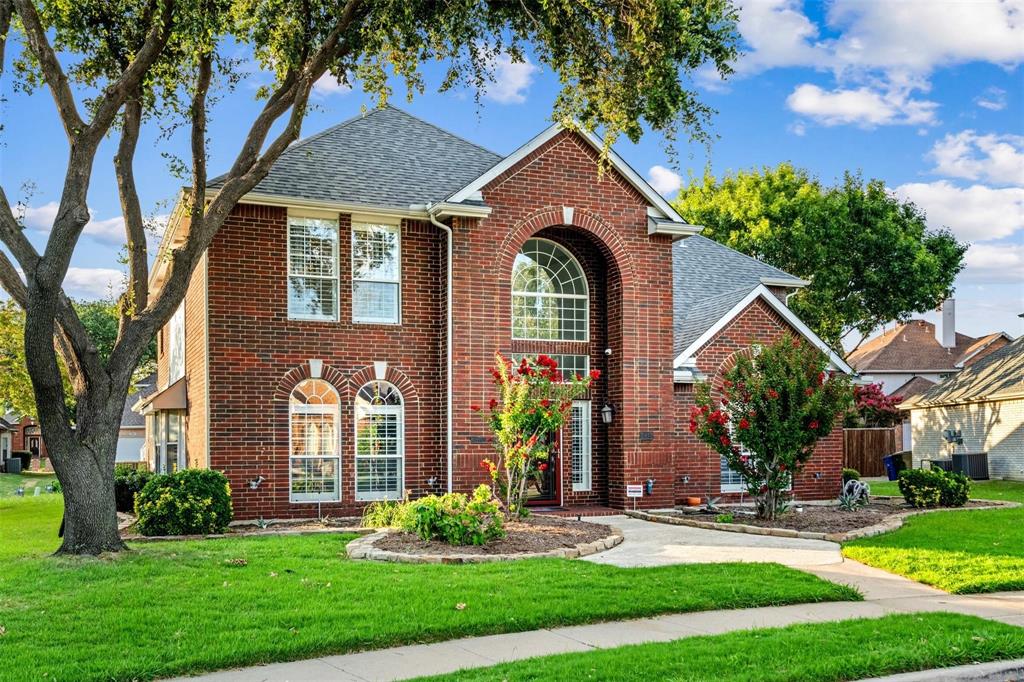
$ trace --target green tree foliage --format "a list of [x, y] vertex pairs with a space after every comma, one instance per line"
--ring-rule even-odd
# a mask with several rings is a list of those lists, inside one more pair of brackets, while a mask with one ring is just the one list
[[[13, 301], [0, 302], [0, 410], [36, 417], [37, 413], [34, 396], [25, 360], [25, 314]], [[85, 328], [91, 336], [101, 357], [105, 360], [109, 357], [117, 337], [119, 320], [117, 305], [114, 301], [99, 300], [76, 302], [74, 306]], [[138, 379], [155, 370], [156, 362], [156, 352], [155, 341], [150, 341], [135, 375]], [[71, 385], [67, 378], [66, 368], [62, 368], [66, 391], [66, 404], [71, 415], [74, 411], [75, 399]]]
[[847, 173], [837, 186], [826, 186], [803, 170], [784, 162], [774, 168], [736, 172], [719, 181], [710, 175], [682, 190], [674, 205], [688, 221], [705, 226], [704, 235], [811, 282], [790, 299], [790, 306], [817, 334], [838, 349], [844, 336], [854, 330], [865, 337], [882, 324], [934, 309], [952, 291], [953, 281], [962, 268], [966, 246], [946, 230], [927, 230], [924, 213], [912, 203], [902, 201], [887, 191], [882, 180], [864, 181], [859, 174]]

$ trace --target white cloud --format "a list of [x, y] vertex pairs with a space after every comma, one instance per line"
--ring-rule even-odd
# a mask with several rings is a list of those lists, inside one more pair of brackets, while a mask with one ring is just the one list
[[974, 102], [980, 107], [993, 111], [999, 111], [1005, 108], [1007, 104], [1006, 91], [997, 87], [993, 86], [986, 89], [983, 94], [975, 98]]
[[806, 124], [802, 121], [798, 120], [789, 126], [788, 127], [789, 132], [799, 137], [803, 137], [806, 133]]
[[759, 72], [770, 68], [808, 65], [825, 66], [829, 56], [827, 45], [818, 41], [819, 27], [802, 12], [803, 0], [746, 0], [740, 8], [738, 28], [747, 46], [744, 55], [736, 65], [738, 74]]
[[965, 268], [961, 276], [966, 280], [974, 282], [1004, 282], [1021, 284], [1024, 280], [1024, 244], [1016, 244], [983, 243], [972, 245], [968, 250], [965, 257]]
[[1024, 186], [1024, 136], [988, 134], [980, 135], [970, 129], [955, 134], [951, 133], [935, 143], [927, 157], [935, 162], [933, 173], [940, 175], [971, 180], [985, 180], [998, 184], [1012, 184]]
[[[96, 220], [94, 215], [86, 225], [83, 232], [98, 241], [113, 245], [125, 243], [124, 220], [121, 216], [102, 220]], [[23, 217], [25, 226], [36, 231], [47, 233], [51, 230], [53, 222], [57, 215], [59, 204], [51, 201], [38, 207], [25, 207]]]
[[338, 94], [348, 94], [352, 89], [350, 85], [338, 82], [337, 76], [329, 72], [325, 72], [314, 84], [312, 89], [313, 95], [323, 98]]
[[505, 104], [519, 104], [526, 101], [526, 92], [532, 83], [538, 67], [524, 57], [525, 62], [516, 62], [507, 54], [496, 56], [491, 65], [494, 75], [494, 82], [487, 85], [483, 93], [486, 98]]
[[1024, 188], [992, 188], [982, 185], [960, 188], [944, 180], [930, 183], [910, 183], [898, 186], [893, 190], [900, 198], [912, 201], [926, 212], [929, 226], [933, 228], [948, 227], [961, 239], [971, 241], [980, 241], [1004, 238], [1024, 228]]
[[122, 271], [106, 268], [88, 268], [70, 267], [64, 280], [63, 286], [66, 293], [73, 298], [95, 299], [117, 297], [125, 288], [125, 275]]
[[854, 89], [839, 88], [832, 90], [826, 90], [814, 84], [803, 84], [796, 87], [786, 100], [788, 107], [796, 113], [810, 117], [827, 126], [853, 124], [868, 127], [897, 124], [908, 125], [930, 124], [934, 122], [937, 103], [912, 97], [908, 88], [890, 88], [886, 91], [881, 92], [865, 86]]
[[681, 186], [681, 179], [680, 175], [667, 168], [660, 165], [655, 165], [650, 168], [648, 172], [648, 178], [651, 185], [657, 192], [663, 195], [667, 195], [677, 193]]

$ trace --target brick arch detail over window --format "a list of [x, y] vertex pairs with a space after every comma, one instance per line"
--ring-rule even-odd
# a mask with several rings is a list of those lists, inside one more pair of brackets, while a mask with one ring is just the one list
[[550, 206], [534, 210], [518, 222], [514, 229], [509, 231], [497, 252], [495, 267], [496, 272], [511, 272], [512, 264], [526, 241], [537, 233], [547, 228], [564, 226], [578, 229], [593, 236], [608, 260], [610, 265], [617, 270], [621, 279], [624, 297], [630, 300], [636, 280], [635, 266], [631, 255], [622, 237], [597, 214], [583, 208], [573, 208], [571, 222], [566, 223], [566, 213], [561, 206]]
[[362, 387], [368, 383], [378, 380], [387, 382], [395, 386], [402, 395], [403, 403], [407, 405], [419, 402], [419, 397], [416, 387], [405, 373], [389, 365], [383, 377], [378, 377], [374, 366], [370, 365], [354, 372], [349, 379], [350, 392], [352, 396]]
[[[278, 382], [275, 388], [273, 397], [273, 401], [282, 401], [287, 404], [294, 389], [298, 384], [307, 379], [313, 378], [308, 362], [304, 362], [285, 373]], [[339, 370], [327, 364], [322, 366], [319, 378], [329, 383], [338, 393], [342, 401], [348, 396], [349, 392], [345, 375]]]

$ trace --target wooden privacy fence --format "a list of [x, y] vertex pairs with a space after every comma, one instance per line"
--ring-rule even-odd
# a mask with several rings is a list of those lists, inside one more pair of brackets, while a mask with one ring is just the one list
[[897, 441], [897, 436], [895, 428], [846, 428], [844, 432], [844, 467], [856, 469], [862, 476], [882, 476], [886, 475], [883, 458], [900, 450], [900, 445]]

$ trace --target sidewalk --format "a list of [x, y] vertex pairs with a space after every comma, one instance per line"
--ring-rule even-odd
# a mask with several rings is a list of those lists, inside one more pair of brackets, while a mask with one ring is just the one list
[[828, 580], [857, 587], [865, 596], [864, 602], [834, 602], [668, 615], [657, 617], [460, 639], [433, 644], [407, 646], [224, 671], [176, 681], [231, 682], [310, 682], [314, 681], [367, 682], [401, 680], [547, 655], [670, 640], [756, 628], [879, 617], [895, 613], [949, 611], [986, 618], [1024, 627], [1024, 591], [978, 595], [953, 595], [841, 557], [835, 543], [730, 533], [650, 523], [619, 517], [591, 519], [621, 527], [629, 542], [587, 559], [626, 567], [717, 561], [724, 552], [731, 561], [778, 561]]

